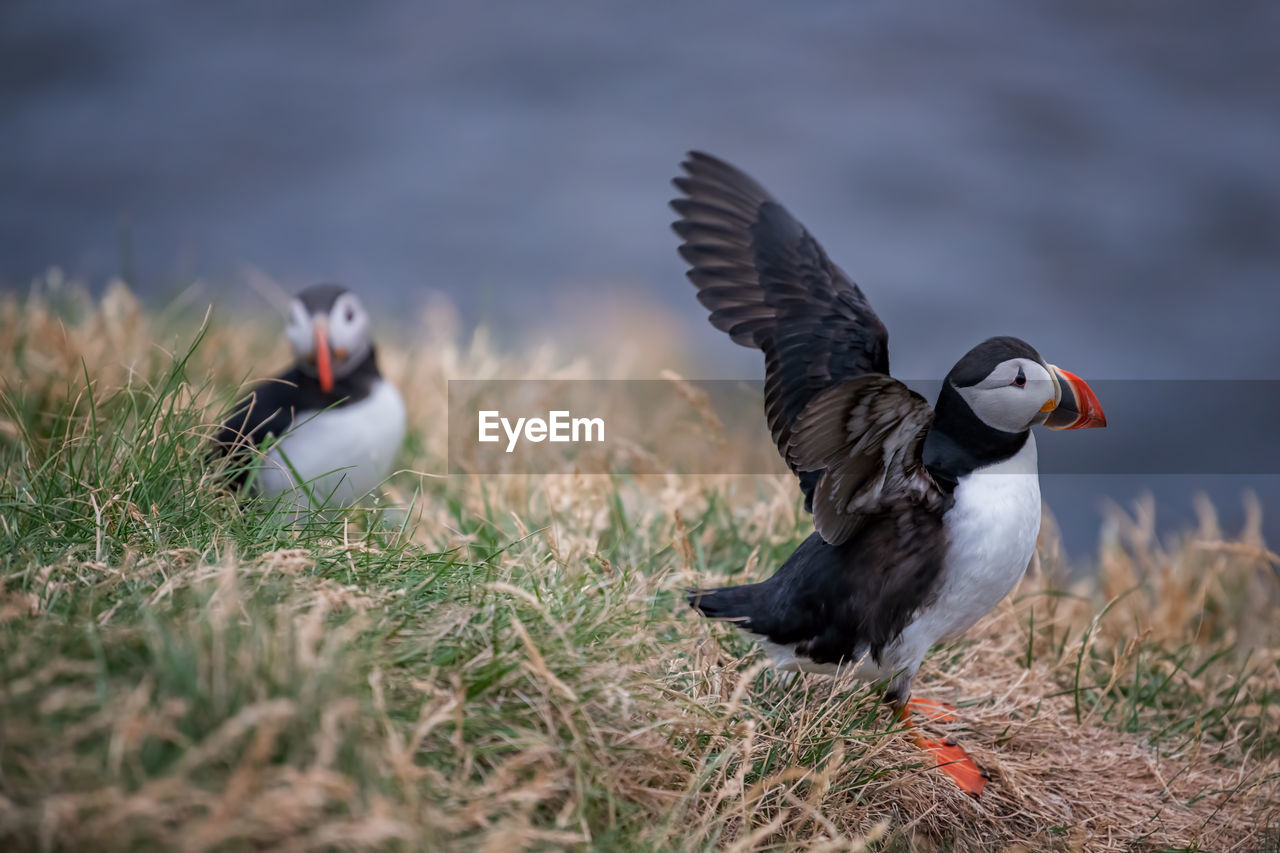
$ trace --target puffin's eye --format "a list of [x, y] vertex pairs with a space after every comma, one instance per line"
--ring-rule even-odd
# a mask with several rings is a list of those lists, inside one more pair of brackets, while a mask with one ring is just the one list
[[352, 307], [348, 306], [345, 310], [345, 318], [348, 323], [353, 322], [355, 318], [355, 313]]
[[1027, 379], [1023, 370], [1020, 366], [1017, 375], [1011, 384], [1020, 388], [1025, 387]]

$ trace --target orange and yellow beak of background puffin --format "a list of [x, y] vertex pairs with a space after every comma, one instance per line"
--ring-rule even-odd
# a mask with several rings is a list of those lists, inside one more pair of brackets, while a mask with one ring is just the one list
[[328, 336], [328, 323], [326, 318], [318, 317], [314, 320], [315, 352], [315, 360], [319, 382], [322, 390], [327, 393], [332, 391], [334, 385], [330, 350]]
[[1055, 399], [1046, 402], [1042, 410], [1049, 413], [1043, 425], [1056, 430], [1102, 427], [1106, 427], [1106, 419], [1098, 399], [1088, 384], [1077, 376], [1054, 365], [1048, 365], [1055, 384]]

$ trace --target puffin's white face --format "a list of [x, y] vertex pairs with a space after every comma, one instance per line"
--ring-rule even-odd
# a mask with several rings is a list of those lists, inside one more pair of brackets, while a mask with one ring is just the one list
[[1027, 358], [1013, 358], [999, 363], [986, 377], [975, 385], [955, 388], [978, 418], [991, 427], [1007, 432], [1018, 433], [1044, 421], [1060, 400], [1060, 390], [1046, 367], [1037, 361]]
[[311, 319], [305, 307], [300, 299], [294, 298], [291, 302], [289, 316], [285, 330], [296, 359], [300, 364], [309, 362], [314, 363], [315, 349], [315, 337]]
[[332, 387], [333, 379], [343, 377], [361, 363], [371, 348], [369, 333], [369, 318], [358, 298], [353, 293], [344, 292], [335, 299], [327, 314], [310, 314], [301, 298], [292, 299], [286, 331], [297, 362], [302, 369], [319, 377], [322, 388], [327, 391]]
[[344, 363], [354, 366], [364, 357], [370, 347], [369, 326], [369, 318], [358, 298], [353, 293], [347, 292], [338, 297], [329, 313], [329, 340], [335, 356], [335, 374], [343, 375], [342, 367]]

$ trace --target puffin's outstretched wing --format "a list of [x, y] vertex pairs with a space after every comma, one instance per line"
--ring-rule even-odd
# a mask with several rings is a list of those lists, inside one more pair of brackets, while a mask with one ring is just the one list
[[895, 379], [878, 373], [843, 381], [815, 396], [794, 421], [787, 451], [788, 462], [796, 472], [819, 474], [812, 498], [815, 527], [828, 544], [845, 543], [864, 516], [893, 509], [909, 503], [932, 509], [942, 509], [950, 498], [940, 490], [922, 462], [922, 448], [935, 414], [925, 399]]
[[[887, 331], [856, 284], [829, 259], [810, 233], [756, 182], [729, 164], [704, 153], [692, 152], [682, 165], [688, 176], [673, 181], [684, 197], [670, 203], [681, 218], [672, 227], [684, 240], [678, 251], [691, 266], [687, 275], [697, 288], [699, 301], [710, 310], [710, 321], [739, 344], [763, 350], [766, 364], [765, 399], [767, 420], [778, 450], [797, 474], [818, 527], [825, 540], [850, 532], [833, 518], [834, 505], [819, 512], [814, 497], [823, 468], [798, 468], [789, 451], [798, 417], [818, 395], [844, 381], [867, 374], [888, 375]], [[918, 458], [918, 442], [911, 444], [911, 454]], [[857, 512], [846, 505], [839, 513]], [[857, 506], [871, 508], [864, 499]]]

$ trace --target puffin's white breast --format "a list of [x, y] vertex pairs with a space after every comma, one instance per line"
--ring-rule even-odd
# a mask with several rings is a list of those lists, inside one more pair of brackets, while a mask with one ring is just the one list
[[379, 379], [368, 396], [351, 404], [327, 410], [299, 412], [292, 427], [268, 454], [258, 477], [258, 486], [264, 497], [273, 498], [296, 489], [298, 506], [316, 505], [343, 506], [359, 501], [388, 477], [405, 434], [405, 409], [399, 392], [389, 381]]
[[959, 636], [995, 607], [1020, 580], [1033, 556], [1042, 514], [1034, 435], [1029, 435], [1022, 449], [1006, 461], [979, 469], [960, 479], [954, 494], [954, 504], [943, 518], [948, 540], [948, 550], [938, 597], [904, 632], [904, 640], [913, 647], [923, 643], [922, 655], [935, 642]]

